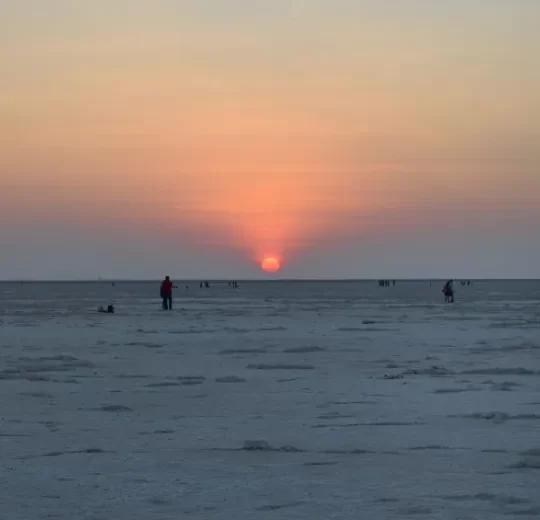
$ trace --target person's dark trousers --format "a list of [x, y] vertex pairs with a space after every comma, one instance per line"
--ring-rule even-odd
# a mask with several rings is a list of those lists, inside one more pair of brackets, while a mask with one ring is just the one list
[[172, 294], [167, 294], [163, 295], [163, 309], [166, 310], [172, 310]]

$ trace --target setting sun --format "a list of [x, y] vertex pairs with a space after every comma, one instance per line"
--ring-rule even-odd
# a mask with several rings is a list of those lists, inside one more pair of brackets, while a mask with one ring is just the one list
[[272, 257], [265, 257], [261, 264], [261, 267], [264, 271], [272, 273], [277, 272], [280, 268], [280, 263], [276, 258]]

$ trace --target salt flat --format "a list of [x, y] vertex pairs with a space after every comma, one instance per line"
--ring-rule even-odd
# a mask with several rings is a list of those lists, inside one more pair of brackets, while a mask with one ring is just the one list
[[[539, 518], [540, 505], [540, 282], [477, 282], [467, 288], [456, 284], [457, 304], [443, 305], [440, 282], [399, 282], [395, 287], [381, 288], [374, 282], [302, 282], [242, 283], [237, 290], [220, 283], [204, 290], [194, 283], [179, 283], [173, 312], [161, 311], [157, 283], [0, 284], [0, 516], [1, 520], [68, 519], [339, 519], [479, 519]], [[98, 305], [116, 304], [116, 315], [97, 314]]]

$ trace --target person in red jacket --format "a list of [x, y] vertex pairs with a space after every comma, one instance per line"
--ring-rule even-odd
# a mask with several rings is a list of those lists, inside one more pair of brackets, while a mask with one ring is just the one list
[[169, 276], [166, 276], [161, 285], [160, 294], [163, 301], [163, 310], [172, 310], [172, 294], [173, 284]]

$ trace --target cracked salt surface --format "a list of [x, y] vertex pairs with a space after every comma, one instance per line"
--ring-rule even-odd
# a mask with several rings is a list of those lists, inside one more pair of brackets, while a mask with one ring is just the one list
[[[419, 282], [402, 283], [384, 292], [373, 283], [245, 283], [233, 293], [225, 286], [179, 293], [175, 311], [161, 313], [153, 284], [16, 284], [5, 284], [0, 293], [0, 519], [29, 520], [53, 518], [134, 520], [191, 518], [392, 519], [404, 518], [475, 519], [537, 518], [540, 512], [537, 490], [540, 477], [540, 334], [538, 282], [480, 282], [459, 290], [456, 305], [440, 305], [440, 288]], [[105, 319], [93, 310], [113, 298], [118, 313]]]

